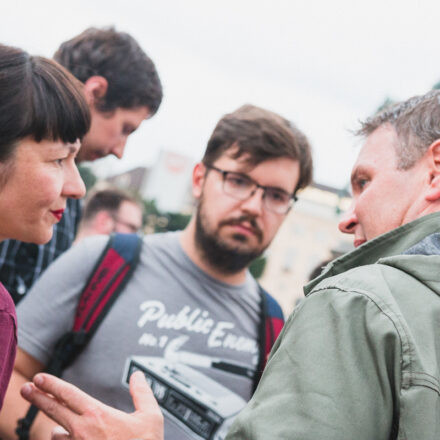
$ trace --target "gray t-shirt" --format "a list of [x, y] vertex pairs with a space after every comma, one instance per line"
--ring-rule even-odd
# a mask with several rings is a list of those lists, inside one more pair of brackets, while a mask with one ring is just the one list
[[[143, 369], [151, 379], [165, 415], [165, 438], [177, 440], [208, 438], [221, 439], [235, 415], [251, 397], [252, 379], [245, 374], [256, 368], [258, 357], [257, 339], [259, 316], [258, 285], [248, 272], [245, 284], [229, 285], [212, 278], [195, 265], [183, 251], [176, 233], [167, 233], [145, 236], [140, 261], [133, 276], [84, 351], [64, 373], [62, 377], [105, 403], [126, 411], [134, 410], [127, 386], [127, 372], [138, 368]], [[60, 336], [71, 329], [80, 293], [108, 239], [106, 236], [94, 236], [76, 245], [50, 266], [18, 307], [18, 343], [20, 348], [44, 364], [48, 362], [55, 343]]]

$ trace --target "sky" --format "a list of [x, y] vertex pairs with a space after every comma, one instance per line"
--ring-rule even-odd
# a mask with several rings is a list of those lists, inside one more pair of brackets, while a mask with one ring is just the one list
[[0, 43], [21, 47], [31, 53], [50, 57], [61, 43], [91, 26], [114, 26], [133, 35], [155, 63], [164, 87], [164, 99], [157, 115], [142, 124], [138, 131], [130, 137], [123, 160], [112, 158], [96, 161], [94, 171], [102, 176], [115, 174], [139, 166], [153, 164], [162, 148], [187, 155], [196, 160], [200, 159], [213, 128], [222, 115], [234, 110], [244, 103], [251, 103], [274, 111], [293, 121], [308, 137], [312, 144], [315, 169], [315, 181], [340, 188], [346, 185], [360, 142], [352, 133], [361, 120], [371, 115], [387, 97], [397, 100], [424, 93], [440, 80], [440, 66], [438, 26], [440, 1], [370, 0], [366, 2], [351, 0], [265, 0], [160, 0], [76, 0], [72, 2], [49, 0], [0, 2]]

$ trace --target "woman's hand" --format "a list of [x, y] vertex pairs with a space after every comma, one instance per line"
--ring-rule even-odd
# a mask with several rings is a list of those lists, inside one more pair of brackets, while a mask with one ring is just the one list
[[163, 440], [163, 416], [151, 390], [142, 372], [134, 372], [130, 379], [130, 392], [136, 410], [131, 414], [120, 411], [108, 406], [93, 398], [76, 387], [56, 377], [42, 373], [36, 375], [31, 383], [26, 383], [21, 390], [22, 396], [41, 410], [60, 425], [52, 434], [52, 440], [82, 440], [86, 439], [103, 440]]

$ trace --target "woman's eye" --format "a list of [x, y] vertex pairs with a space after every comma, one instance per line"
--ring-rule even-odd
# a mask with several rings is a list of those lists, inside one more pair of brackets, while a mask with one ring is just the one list
[[64, 164], [65, 158], [58, 158], [60, 159], [56, 159], [55, 162], [57, 165], [62, 166]]

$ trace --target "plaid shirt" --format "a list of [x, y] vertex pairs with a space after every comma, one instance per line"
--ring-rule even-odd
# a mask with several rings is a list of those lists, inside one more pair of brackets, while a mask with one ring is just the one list
[[7, 240], [0, 243], [0, 280], [4, 285], [11, 295], [16, 305], [19, 302], [42, 273], [48, 265], [52, 263], [58, 256], [69, 248], [74, 240], [81, 213], [81, 208], [80, 201], [76, 199], [68, 199], [65, 211], [62, 218], [59, 223], [54, 225], [53, 236], [51, 240], [45, 245], [39, 245], [12, 240]]

